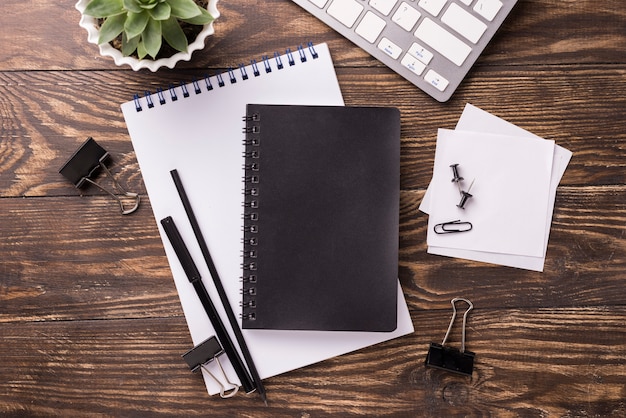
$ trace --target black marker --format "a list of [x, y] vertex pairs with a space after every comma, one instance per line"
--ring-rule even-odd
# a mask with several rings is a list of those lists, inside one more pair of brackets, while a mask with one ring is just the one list
[[168, 216], [160, 221], [178, 258], [190, 282], [194, 287], [199, 298], [214, 328], [218, 338], [224, 349], [244, 389], [248, 393], [254, 391], [255, 388], [249, 375], [222, 321], [217, 312], [203, 283], [199, 272], [172, 218]]
[[184, 188], [180, 177], [176, 169], [170, 172], [197, 240], [213, 280], [214, 284], [233, 330], [253, 379], [255, 386], [266, 405], [267, 401], [265, 390], [246, 343], [221, 281], [217, 270], [209, 252], [208, 247], [202, 233]]

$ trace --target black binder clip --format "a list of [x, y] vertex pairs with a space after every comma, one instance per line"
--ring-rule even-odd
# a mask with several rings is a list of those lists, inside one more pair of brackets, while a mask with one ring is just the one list
[[[132, 193], [127, 191], [117, 182], [104, 163], [110, 156], [106, 150], [96, 143], [94, 139], [89, 137], [61, 168], [58, 172], [74, 184], [76, 188], [80, 188], [84, 186], [86, 182], [94, 185], [116, 199], [120, 205], [122, 214], [125, 215], [132, 213], [138, 208], [140, 201], [140, 196], [136, 193]], [[102, 169], [111, 179], [115, 188], [123, 197], [132, 199], [134, 202], [130, 208], [126, 208], [120, 196], [106, 189], [91, 179], [97, 174], [99, 169]]]
[[[229, 398], [235, 395], [241, 386], [230, 382], [219, 360], [219, 356], [225, 352], [215, 336], [212, 336], [187, 352], [182, 356], [185, 361], [193, 373], [201, 369], [205, 371], [220, 387], [220, 396], [223, 398]], [[212, 373], [206, 366], [209, 363], [215, 360], [225, 381], [229, 388]]]
[[[473, 305], [469, 300], [462, 298], [455, 298], [451, 301], [453, 309], [453, 313], [451, 321], [442, 343], [431, 343], [425, 362], [426, 366], [440, 369], [468, 376], [472, 376], [475, 353], [465, 350], [465, 339], [467, 315], [473, 309]], [[453, 326], [456, 316], [456, 308], [455, 303], [462, 300], [468, 304], [468, 308], [463, 315], [462, 332], [462, 341], [461, 350], [451, 347], [445, 346], [447, 340]]]

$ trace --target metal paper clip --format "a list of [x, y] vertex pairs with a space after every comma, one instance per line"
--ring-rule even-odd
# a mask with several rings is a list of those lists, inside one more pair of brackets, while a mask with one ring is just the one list
[[[235, 395], [238, 391], [240, 386], [234, 383], [230, 382], [219, 360], [219, 356], [225, 352], [215, 336], [211, 336], [206, 340], [201, 343], [190, 350], [182, 356], [190, 368], [193, 373], [201, 369], [205, 371], [220, 387], [220, 396], [223, 398], [229, 398]], [[227, 388], [225, 384], [216, 377], [206, 366], [209, 362], [215, 360], [226, 383], [229, 387]]]
[[434, 227], [434, 232], [438, 234], [460, 233], [470, 231], [473, 227], [470, 222], [463, 222], [459, 220], [454, 220], [456, 221], [452, 221], [436, 224]]
[[[80, 188], [84, 186], [86, 182], [94, 185], [108, 194], [118, 201], [123, 215], [129, 214], [135, 211], [138, 207], [140, 202], [140, 198], [139, 194], [126, 191], [115, 179], [104, 163], [110, 156], [108, 152], [89, 137], [70, 158], [62, 167], [58, 172], [74, 184], [76, 188]], [[133, 206], [127, 209], [124, 204], [120, 196], [106, 189], [90, 178], [95, 176], [100, 168], [111, 178], [115, 189], [124, 197], [134, 200]]]
[[[473, 371], [473, 366], [475, 353], [465, 350], [466, 325], [468, 313], [473, 309], [473, 305], [469, 300], [462, 298], [453, 298], [451, 302], [453, 309], [453, 314], [447, 331], [441, 344], [435, 343], [431, 343], [426, 359], [425, 364], [428, 367], [437, 368], [464, 375], [471, 376]], [[446, 343], [456, 318], [456, 302], [461, 301], [467, 303], [468, 307], [463, 316], [462, 329], [462, 337], [461, 350], [451, 347], [444, 346]]]

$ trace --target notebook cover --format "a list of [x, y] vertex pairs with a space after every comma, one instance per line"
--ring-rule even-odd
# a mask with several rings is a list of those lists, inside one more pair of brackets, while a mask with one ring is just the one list
[[396, 108], [275, 105], [249, 104], [246, 116], [246, 171], [244, 223], [243, 328], [262, 329], [356, 331], [393, 331], [397, 324], [397, 297], [400, 157], [400, 113]]

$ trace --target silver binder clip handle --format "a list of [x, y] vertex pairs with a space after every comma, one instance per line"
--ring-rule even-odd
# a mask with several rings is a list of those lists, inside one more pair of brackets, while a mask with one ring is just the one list
[[201, 367], [219, 386], [220, 388], [220, 397], [225, 398], [229, 398], [235, 395], [239, 390], [241, 386], [234, 383], [229, 380], [219, 360], [218, 355], [214, 359], [218, 365], [222, 375], [225, 381], [230, 387], [228, 388], [223, 384], [221, 380], [216, 377], [206, 366], [204, 363]]
[[[465, 349], [465, 342], [467, 315], [473, 307], [472, 303], [468, 300], [463, 298], [455, 298], [451, 301], [453, 309], [453, 313], [451, 321], [442, 343], [440, 344], [431, 342], [425, 362], [426, 367], [436, 368], [471, 377], [473, 372], [475, 353]], [[463, 316], [462, 333], [462, 342], [461, 349], [446, 346], [447, 340], [453, 326], [457, 314], [456, 304], [459, 300], [467, 303], [468, 307]]]
[[451, 302], [453, 309], [453, 314], [447, 331], [444, 337], [443, 341], [441, 345], [445, 346], [447, 340], [453, 326], [456, 316], [457, 312], [456, 307], [456, 302], [461, 301], [467, 303], [468, 307], [463, 316], [462, 327], [462, 340], [460, 353], [465, 353], [465, 345], [467, 314], [473, 309], [473, 305], [468, 299], [456, 297], [457, 298], [452, 299]]
[[[136, 211], [140, 203], [140, 195], [136, 193], [126, 191], [113, 176], [104, 163], [100, 162], [100, 168], [109, 176], [112, 181], [114, 186], [120, 194], [118, 195], [103, 187], [96, 182], [87, 177], [84, 180], [94, 185], [111, 196], [116, 199], [120, 207], [122, 215], [127, 215]], [[131, 206], [125, 206], [124, 202], [120, 196], [122, 196], [131, 200]]]

